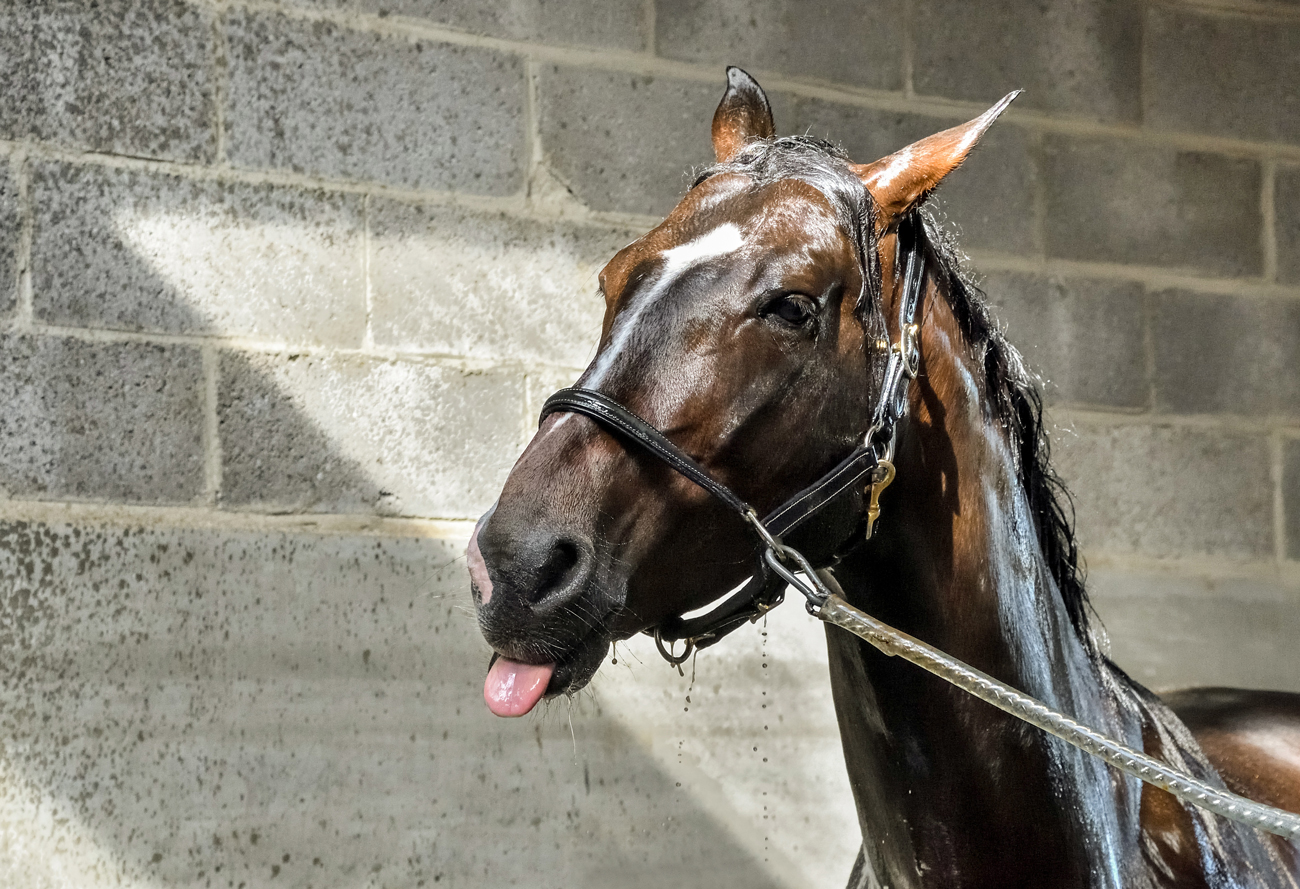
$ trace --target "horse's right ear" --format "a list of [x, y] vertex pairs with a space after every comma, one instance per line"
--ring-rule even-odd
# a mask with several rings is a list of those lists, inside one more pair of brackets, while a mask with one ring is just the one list
[[879, 212], [878, 224], [885, 227], [923, 201], [943, 179], [963, 162], [987, 130], [1021, 91], [1017, 90], [1006, 96], [980, 116], [966, 123], [920, 140], [893, 154], [869, 164], [850, 165], [871, 194]]
[[751, 76], [738, 67], [730, 66], [727, 70], [728, 85], [725, 93], [714, 115], [712, 123], [712, 140], [716, 158], [719, 163], [729, 162], [749, 141], [773, 137], [775, 131], [771, 109], [765, 93]]

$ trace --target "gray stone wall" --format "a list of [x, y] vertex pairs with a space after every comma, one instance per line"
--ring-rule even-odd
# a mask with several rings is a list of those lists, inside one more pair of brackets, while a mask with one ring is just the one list
[[1013, 87], [1027, 91], [939, 198], [1013, 339], [1045, 377], [1059, 462], [1074, 490], [1095, 599], [1120, 664], [1151, 684], [1224, 683], [1300, 690], [1300, 137], [1300, 11], [1292, 0], [1053, 0], [1033, 5], [941, 0], [502, 0], [16, 0], [0, 5], [0, 793], [0, 882], [10, 886], [804, 886], [842, 883], [853, 855], [855, 823], [840, 765], [817, 628], [793, 608], [676, 674], [640, 642], [621, 648], [588, 694], [517, 723], [491, 720], [478, 697], [487, 657], [470, 612], [459, 549], [529, 435], [540, 400], [590, 359], [601, 315], [594, 277], [605, 259], [675, 204], [693, 166], [709, 161], [708, 126], [728, 62], [748, 67], [770, 91], [780, 131], [829, 136], [865, 162], [974, 115]]

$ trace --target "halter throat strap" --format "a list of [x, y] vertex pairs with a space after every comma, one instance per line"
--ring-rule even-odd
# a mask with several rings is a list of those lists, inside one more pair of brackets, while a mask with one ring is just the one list
[[[878, 494], [893, 477], [892, 459], [898, 422], [906, 415], [908, 382], [915, 377], [919, 358], [917, 313], [924, 277], [924, 263], [914, 214], [901, 220], [898, 231], [899, 255], [904, 271], [899, 340], [891, 347], [871, 427], [857, 447], [831, 470], [760, 519], [756, 510], [644, 419], [600, 391], [578, 387], [563, 388], [549, 397], [543, 405], [540, 420], [555, 412], [572, 412], [587, 416], [616, 437], [652, 455], [717, 499], [751, 528], [759, 543], [754, 574], [749, 581], [705, 614], [694, 618], [670, 617], [653, 631], [662, 653], [670, 662], [681, 664], [693, 650], [710, 646], [742, 625], [756, 620], [782, 601], [787, 582], [795, 586], [808, 598], [810, 611], [825, 601], [825, 588], [814, 576], [814, 566], [801, 552], [786, 544], [782, 538], [796, 535], [815, 517], [851, 507], [863, 497], [866, 484], [871, 494], [865, 538], [869, 540], [878, 510]], [[672, 655], [663, 644], [684, 639], [687, 647], [680, 655]], [[823, 548], [831, 555], [844, 549], [845, 539]], [[812, 586], [796, 576], [800, 571]], [[817, 560], [829, 564], [833, 557]]]

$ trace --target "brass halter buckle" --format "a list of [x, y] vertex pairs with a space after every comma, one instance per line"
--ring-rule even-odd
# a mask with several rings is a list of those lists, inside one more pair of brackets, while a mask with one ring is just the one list
[[870, 497], [867, 515], [867, 525], [865, 535], [865, 540], [871, 540], [874, 530], [874, 526], [881, 513], [879, 499], [884, 490], [891, 484], [895, 476], [895, 468], [891, 460], [881, 459], [874, 471], [870, 487]]

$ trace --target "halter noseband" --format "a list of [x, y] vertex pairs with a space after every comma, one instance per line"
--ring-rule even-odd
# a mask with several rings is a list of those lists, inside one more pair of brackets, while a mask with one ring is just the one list
[[[863, 482], [870, 480], [870, 500], [866, 510], [864, 539], [870, 539], [880, 511], [878, 497], [895, 476], [892, 462], [897, 425], [907, 411], [907, 382], [915, 377], [919, 358], [917, 314], [923, 278], [923, 265], [916, 217], [912, 214], [900, 222], [897, 239], [905, 270], [899, 340], [891, 348], [872, 425], [856, 448], [834, 468], [760, 519], [754, 509], [642, 418], [599, 391], [576, 387], [559, 390], [544, 402], [540, 419], [556, 412], [575, 412], [589, 417], [627, 443], [638, 446], [715, 497], [746, 522], [760, 542], [755, 571], [750, 580], [707, 613], [694, 618], [670, 617], [652, 631], [662, 655], [678, 665], [695, 650], [710, 646], [745, 623], [755, 621], [782, 601], [787, 582], [806, 595], [808, 611], [815, 613], [831, 592], [816, 575], [813, 561], [782, 540], [789, 536], [799, 537], [800, 549], [817, 546], [815, 562], [831, 564], [861, 523], [850, 520], [848, 534], [842, 532], [830, 547], [808, 535], [818, 529], [810, 520], [834, 514], [842, 520], [847, 514], [860, 514], [855, 502], [864, 497]], [[663, 644], [683, 640], [687, 645], [682, 653], [674, 656]]]

